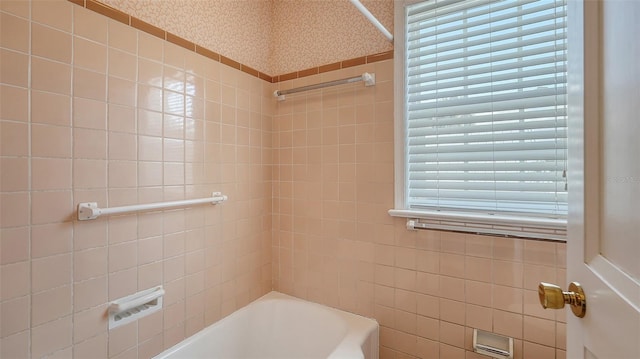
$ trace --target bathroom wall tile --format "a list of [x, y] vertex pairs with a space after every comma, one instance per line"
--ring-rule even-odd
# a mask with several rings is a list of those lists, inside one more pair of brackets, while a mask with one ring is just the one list
[[440, 342], [459, 348], [464, 348], [464, 334], [465, 336], [464, 326], [443, 321], [440, 321]]
[[120, 133], [110, 132], [108, 138], [109, 143], [108, 146], [108, 154], [110, 160], [126, 160], [135, 161], [137, 158], [137, 139], [135, 135], [131, 134]]
[[1, 55], [3, 60], [0, 66], [0, 74], [2, 83], [22, 87], [27, 87], [28, 83], [28, 77], [29, 57], [25, 54], [18, 52], [2, 49], [0, 49], [0, 57]]
[[83, 159], [73, 159], [73, 182], [74, 188], [106, 188], [107, 184], [107, 161], [103, 160]]
[[74, 323], [73, 332], [74, 343], [79, 343], [87, 339], [106, 333], [108, 326], [108, 322], [107, 318], [104, 314], [107, 309], [105, 304], [97, 307], [79, 312], [73, 314]]
[[0, 28], [1, 32], [0, 39], [0, 47], [17, 51], [28, 53], [29, 49], [29, 40], [30, 30], [28, 21], [23, 18], [11, 15], [10, 13], [2, 12], [0, 15]]
[[185, 338], [184, 333], [184, 325], [177, 325], [164, 331], [163, 335], [164, 343], [164, 348], [165, 350], [173, 346], [181, 341]]
[[108, 168], [108, 179], [109, 187], [113, 188], [132, 187], [137, 187], [137, 162], [133, 161], [109, 161]]
[[138, 136], [138, 159], [142, 161], [163, 161], [163, 142], [162, 138], [157, 137], [143, 136]]
[[486, 282], [491, 282], [493, 278], [493, 274], [494, 268], [491, 259], [467, 256], [465, 258], [465, 278], [467, 279]]
[[74, 281], [79, 281], [97, 277], [104, 276], [107, 272], [107, 248], [96, 248], [87, 250], [75, 252], [73, 257]]
[[73, 37], [73, 60], [74, 66], [96, 72], [106, 74], [107, 66], [107, 47], [103, 44], [78, 37]]
[[31, 51], [33, 55], [69, 64], [72, 58], [72, 40], [71, 35], [67, 32], [59, 31], [48, 27], [33, 23], [31, 27]]
[[108, 42], [109, 46], [132, 54], [136, 54], [138, 45], [137, 37], [138, 33], [134, 28], [113, 20], [109, 20], [108, 27]]
[[171, 91], [164, 90], [163, 93], [163, 110], [168, 113], [176, 115], [184, 115], [185, 111], [185, 97], [182, 93]]
[[138, 162], [138, 167], [137, 171], [138, 175], [138, 186], [159, 186], [163, 184], [163, 167], [161, 162]]
[[163, 94], [162, 89], [155, 87], [139, 84], [137, 87], [137, 96], [138, 106], [143, 109], [155, 111], [160, 112], [163, 110]]
[[79, 358], [85, 358], [92, 357], [98, 359], [105, 359], [108, 357], [107, 353], [108, 341], [108, 337], [106, 332], [81, 342], [74, 345], [73, 350], [73, 356]]
[[467, 327], [476, 328], [491, 332], [493, 329], [493, 311], [491, 308], [478, 306], [467, 304], [466, 307], [466, 323], [465, 323]]
[[71, 189], [72, 181], [72, 159], [48, 158], [33, 158], [31, 161], [31, 174], [32, 178], [31, 183], [31, 188], [34, 190], [58, 190]]
[[41, 258], [54, 255], [71, 252], [73, 241], [73, 224], [66, 222], [68, 223], [56, 223], [31, 227], [31, 254], [32, 258]]
[[108, 32], [108, 19], [105, 17], [99, 14], [79, 6], [73, 6], [74, 34], [81, 37], [92, 40], [105, 45], [107, 44]]
[[38, 123], [63, 126], [71, 126], [71, 100], [70, 96], [63, 95], [39, 91], [31, 91], [31, 121], [34, 123]]
[[142, 84], [150, 86], [160, 87], [163, 86], [164, 75], [163, 74], [163, 66], [156, 62], [139, 58], [138, 61], [138, 70], [137, 72], [138, 76], [137, 81]]
[[512, 238], [501, 238], [495, 237], [493, 243], [493, 259], [505, 260], [510, 261], [521, 262], [523, 258], [524, 241]]
[[0, 356], [8, 358], [24, 358], [29, 357], [29, 351], [30, 347], [29, 342], [29, 338], [30, 336], [28, 331], [24, 331], [22, 332], [11, 336], [0, 338]]
[[521, 339], [523, 338], [523, 315], [515, 313], [493, 309], [493, 330], [495, 333], [514, 337], [514, 338]]
[[[73, 247], [75, 251], [79, 251], [99, 247], [104, 247], [107, 243], [107, 226], [105, 222], [99, 221], [83, 221], [83, 222], [74, 222], [74, 239]], [[93, 196], [91, 198], [94, 200], [99, 199]], [[100, 201], [98, 203], [102, 203], [105, 201]]]
[[0, 303], [0, 314], [2, 315], [3, 325], [0, 329], [0, 337], [4, 337], [18, 333], [29, 328], [30, 316], [30, 307], [29, 309], [30, 300], [29, 296], [22, 297]]
[[555, 266], [556, 254], [556, 245], [554, 242], [538, 241], [524, 241], [524, 261], [531, 264], [540, 265]]
[[31, 278], [30, 262], [26, 261], [20, 262], [2, 266], [0, 272], [0, 278], [2, 281], [0, 284], [0, 288], [2, 291], [0, 294], [0, 300], [4, 301], [24, 296], [30, 294]]
[[33, 57], [31, 60], [31, 84], [33, 89], [69, 95], [71, 94], [71, 68], [69, 65], [51, 61], [44, 59]]
[[134, 267], [137, 265], [137, 243], [134, 241], [109, 246], [108, 251], [109, 252], [108, 259], [108, 272], [115, 272]]
[[439, 301], [439, 306], [440, 310], [439, 317], [442, 320], [452, 323], [463, 325], [465, 324], [465, 303], [460, 301], [445, 299], [441, 298]]
[[131, 81], [136, 81], [137, 77], [137, 60], [136, 56], [126, 52], [111, 48], [108, 51], [108, 69], [109, 75]]
[[37, 292], [58, 287], [58, 286], [70, 284], [72, 279], [72, 263], [70, 254], [61, 255], [32, 260], [32, 292]]
[[108, 107], [108, 127], [110, 131], [120, 132], [135, 133], [136, 131], [136, 120], [135, 116], [136, 112], [136, 109], [132, 107], [109, 104]]
[[20, 228], [2, 229], [0, 232], [0, 265], [14, 263], [24, 261], [29, 259], [30, 249], [30, 236], [29, 228], [25, 227]]
[[0, 192], [15, 192], [28, 190], [29, 186], [29, 163], [28, 158], [12, 158], [4, 157], [0, 159], [1, 168], [4, 170], [0, 174]]
[[556, 337], [555, 346], [556, 348], [566, 350], [567, 348], [567, 342], [566, 333], [567, 327], [566, 323], [564, 323], [556, 322]]
[[528, 316], [524, 315], [524, 340], [552, 347], [555, 347], [556, 343], [556, 325], [555, 321], [543, 319]]
[[522, 313], [523, 309], [523, 292], [521, 289], [496, 285], [493, 285], [493, 307], [497, 309], [509, 311], [516, 313]]
[[140, 343], [138, 347], [138, 358], [152, 358], [157, 355], [161, 353], [164, 349], [164, 336], [161, 334], [159, 334], [146, 341], [139, 340]]
[[0, 131], [1, 129], [0, 137], [1, 141], [0, 146], [0, 153], [4, 156], [24, 156], [28, 154], [29, 150], [29, 129], [27, 124], [23, 123], [4, 121], [0, 121]]
[[50, 191], [46, 192], [33, 192], [31, 198], [31, 221], [33, 225], [69, 221], [72, 219], [74, 209], [73, 211], [72, 195], [71, 191]]
[[136, 345], [137, 341], [137, 333], [138, 329], [137, 322], [134, 322], [114, 329], [110, 331], [109, 344], [109, 352], [110, 356], [114, 356], [121, 353], [130, 348]]
[[506, 261], [494, 260], [493, 263], [493, 283], [506, 286], [510, 286], [519, 288], [523, 286], [523, 264], [518, 262], [510, 262]]
[[107, 118], [107, 106], [103, 101], [99, 101], [77, 97], [73, 101], [73, 127], [86, 128], [100, 130], [105, 130], [107, 125], [106, 116]]
[[42, 357], [52, 353], [60, 349], [65, 348], [71, 345], [72, 331], [72, 323], [71, 316], [66, 317], [32, 328], [31, 337], [31, 352], [33, 357]]
[[73, 289], [73, 309], [76, 313], [102, 304], [108, 301], [107, 288], [107, 276], [103, 276], [75, 283]]
[[135, 294], [138, 290], [138, 282], [137, 267], [132, 269], [126, 270], [109, 274], [108, 279], [109, 287], [108, 291], [109, 295], [109, 300], [112, 301], [128, 295]]
[[565, 243], [557, 243], [556, 246], [556, 263], [557, 267], [562, 268], [566, 268], [567, 260], [567, 244]]
[[[107, 95], [109, 103], [132, 107], [136, 105], [136, 86], [135, 82], [115, 77], [109, 76], [108, 79], [108, 91]], [[138, 97], [139, 106], [143, 104], [139, 102], [144, 98]], [[149, 109], [153, 109], [158, 111], [162, 108], [153, 107]]]
[[138, 324], [138, 340], [142, 342], [152, 338], [162, 333], [162, 327], [163, 315], [162, 310], [151, 314], [145, 317], [139, 319]]
[[[6, 120], [27, 122], [29, 114], [28, 90], [24, 88], [10, 86], [0, 85], [0, 118]], [[4, 150], [0, 153], [5, 154], [4, 149], [6, 145], [0, 147]], [[8, 141], [6, 142], [5, 136], [2, 136], [3, 142], [8, 143]], [[0, 125], [5, 122], [1, 120]]]
[[8, 228], [30, 225], [30, 212], [29, 203], [30, 197], [27, 192], [20, 192], [18, 193], [0, 193], [0, 219], [3, 225], [3, 228]]
[[107, 99], [106, 94], [106, 76], [100, 73], [86, 70], [79, 68], [74, 68], [73, 79], [73, 92], [74, 96], [84, 98], [104, 101]]
[[140, 265], [149, 263], [157, 261], [162, 259], [163, 251], [162, 241], [162, 237], [150, 237], [152, 238], [142, 239], [138, 241], [138, 262]]
[[163, 282], [163, 269], [162, 262], [155, 262], [149, 264], [141, 265], [138, 269], [138, 285], [140, 290], [148, 289], [154, 286], [161, 285]]
[[72, 309], [72, 288], [70, 285], [66, 285], [32, 295], [31, 310], [31, 325], [35, 326], [46, 323], [52, 320], [58, 319], [70, 314]]
[[70, 32], [72, 27], [72, 5], [68, 1], [56, 0], [54, 1], [36, 1], [32, 2], [32, 20], [39, 23], [47, 25], [66, 32]]
[[555, 349], [551, 347], [545, 346], [535, 343], [524, 341], [523, 344], [523, 358], [551, 358], [555, 357]]
[[31, 154], [35, 157], [47, 157], [70, 158], [72, 149], [71, 134], [71, 129], [67, 127], [33, 124], [31, 127]]
[[138, 53], [140, 57], [161, 62], [163, 58], [163, 41], [158, 38], [145, 33], [139, 32], [138, 49]]
[[446, 253], [440, 253], [440, 264], [439, 273], [452, 277], [465, 278], [465, 258], [463, 255]]

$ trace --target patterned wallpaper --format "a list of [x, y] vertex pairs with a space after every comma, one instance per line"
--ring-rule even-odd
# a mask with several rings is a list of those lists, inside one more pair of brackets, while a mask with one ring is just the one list
[[[393, 45], [347, 0], [274, 0], [273, 40], [275, 52], [274, 69], [277, 74], [282, 74], [348, 59], [393, 50]], [[393, 0], [363, 0], [363, 5], [393, 34]]]
[[[161, 0], [100, 0], [104, 3], [225, 56], [270, 75], [279, 75], [344, 60], [391, 50], [394, 46], [347, 0]], [[393, 26], [393, 0], [363, 0], [363, 4], [392, 32]]]

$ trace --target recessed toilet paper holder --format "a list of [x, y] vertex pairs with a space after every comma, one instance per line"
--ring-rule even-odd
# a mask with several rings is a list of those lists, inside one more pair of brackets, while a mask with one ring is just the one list
[[513, 338], [504, 336], [489, 332], [477, 329], [473, 329], [473, 348], [474, 352], [492, 357], [498, 359], [513, 359]]

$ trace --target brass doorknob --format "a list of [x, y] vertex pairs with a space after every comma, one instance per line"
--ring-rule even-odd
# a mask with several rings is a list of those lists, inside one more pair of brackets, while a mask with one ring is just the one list
[[585, 316], [586, 310], [586, 298], [583, 290], [580, 284], [576, 282], [569, 283], [569, 291], [565, 292], [559, 286], [541, 281], [538, 287], [539, 300], [543, 308], [548, 309], [559, 309], [564, 308], [565, 304], [570, 304], [573, 314], [581, 318]]

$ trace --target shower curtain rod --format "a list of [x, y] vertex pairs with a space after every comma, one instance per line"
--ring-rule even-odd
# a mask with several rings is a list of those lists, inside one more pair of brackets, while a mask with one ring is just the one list
[[339, 85], [364, 81], [366, 87], [375, 85], [375, 73], [366, 73], [366, 72], [359, 76], [316, 84], [291, 89], [283, 90], [278, 90], [274, 91], [274, 95], [279, 101], [283, 101], [285, 99], [285, 95], [300, 92], [329, 87]]
[[393, 36], [380, 22], [359, 0], [349, 0], [371, 23], [391, 42], [393, 42]]

